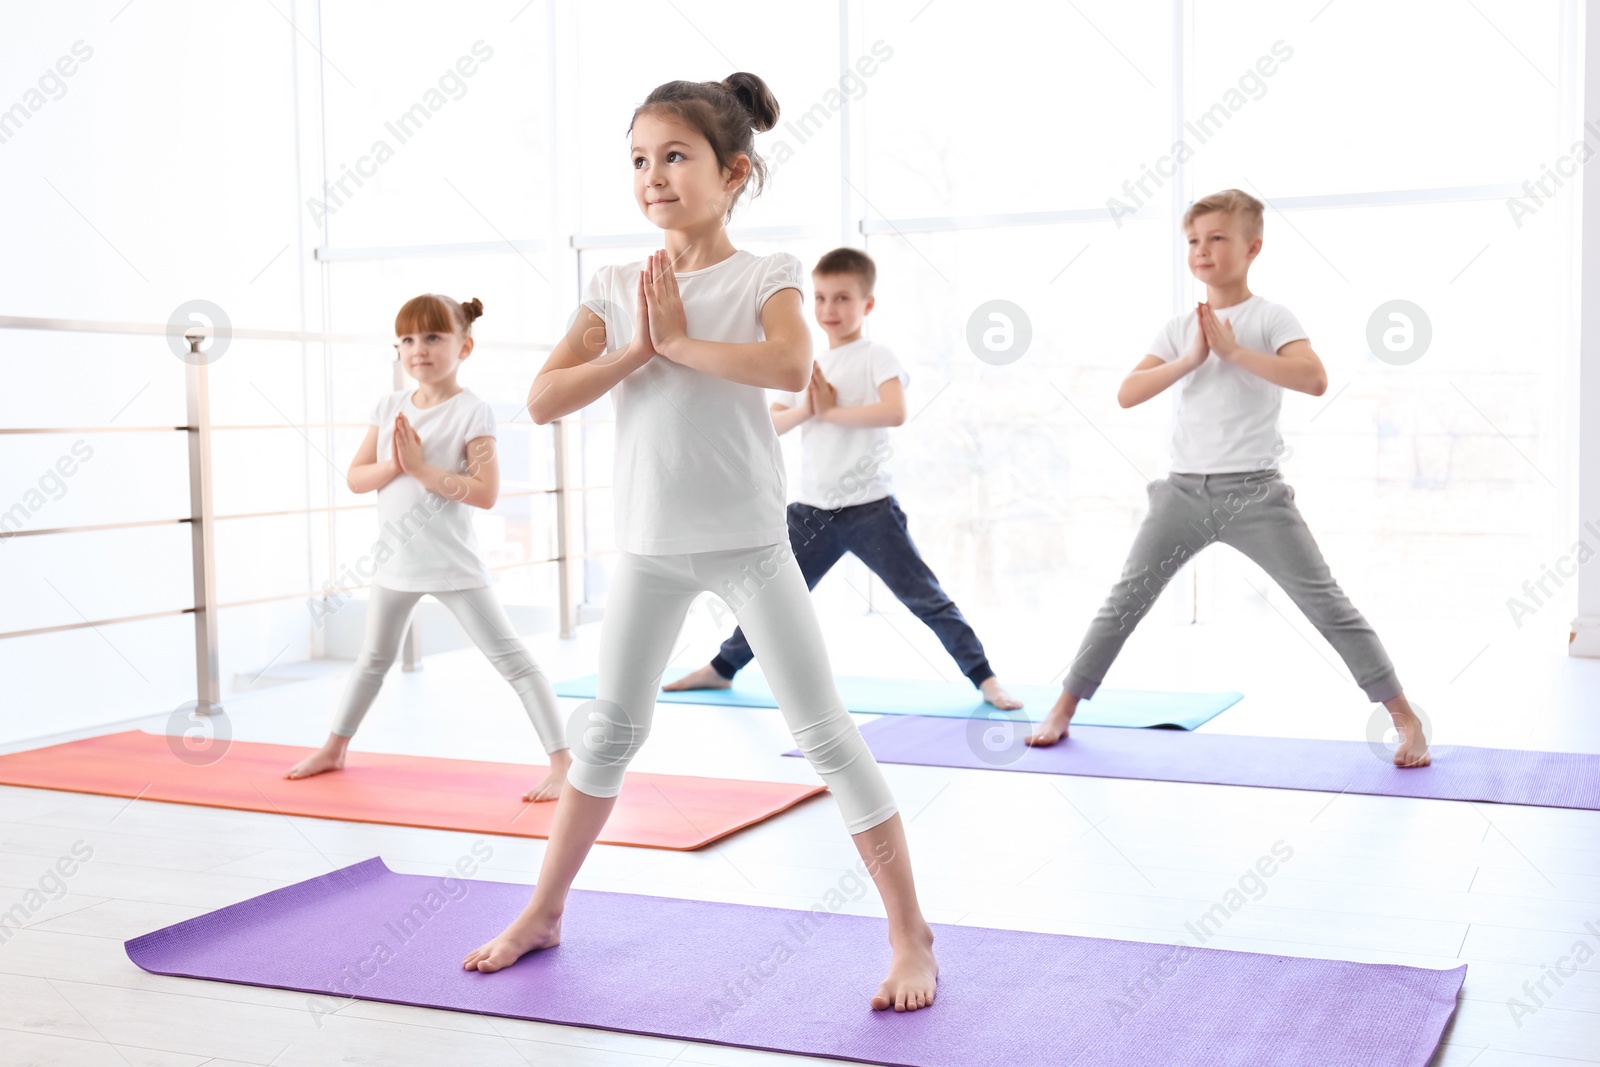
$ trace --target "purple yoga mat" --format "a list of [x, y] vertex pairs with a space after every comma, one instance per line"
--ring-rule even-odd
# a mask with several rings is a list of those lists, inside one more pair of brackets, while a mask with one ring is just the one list
[[[530, 898], [528, 885], [397, 874], [374, 858], [127, 941], [129, 958], [151, 972], [306, 991], [313, 1011], [331, 1012], [353, 997], [882, 1064], [966, 1067], [977, 1064], [1172, 1067], [1231, 1065], [1421, 1067], [1430, 1061], [1467, 970], [1442, 971], [971, 927], [934, 925], [941, 975], [936, 1003], [915, 1013], [875, 1012], [867, 1004], [889, 961], [884, 920], [833, 912], [824, 896], [811, 912], [597, 891], [572, 890], [564, 918], [564, 942], [492, 975], [461, 970], [461, 958], [504, 928]], [[871, 888], [841, 877], [843, 896], [858, 897]]]
[[[1430, 767], [1395, 768], [1385, 747], [1361, 742], [1265, 737], [1215, 733], [1072, 726], [1069, 738], [1047, 748], [1029, 748], [1022, 741], [1033, 725], [1004, 719], [961, 719], [903, 716], [869, 721], [860, 730], [880, 762], [1086, 776], [1233, 785], [1600, 810], [1600, 755], [1454, 746], [1433, 746]], [[783, 755], [801, 756], [797, 748]]]

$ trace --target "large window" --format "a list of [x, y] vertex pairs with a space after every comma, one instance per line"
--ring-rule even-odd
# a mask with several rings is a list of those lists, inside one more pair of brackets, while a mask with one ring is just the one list
[[[485, 301], [462, 382], [492, 404], [500, 421], [503, 499], [475, 523], [507, 602], [550, 609], [563, 597], [601, 610], [614, 557], [610, 403], [602, 400], [560, 428], [532, 426], [523, 408], [528, 385], [598, 266], [638, 259], [659, 240], [633, 203], [626, 134], [633, 111], [657, 83], [753, 70], [770, 82], [783, 113], [756, 142], [773, 170], [766, 194], [739, 207], [731, 233], [738, 247], [815, 258], [841, 243], [867, 248], [881, 271], [870, 336], [893, 347], [911, 374], [909, 423], [894, 432], [893, 475], [919, 547], [1015, 675], [1049, 676], [1077, 624], [1098, 606], [1144, 510], [1144, 484], [1166, 471], [1167, 398], [1123, 411], [1114, 390], [1160, 326], [1203, 292], [1185, 270], [1177, 217], [1194, 196], [1235, 185], [1267, 201], [1266, 240], [1251, 286], [1297, 313], [1331, 373], [1328, 394], [1285, 398], [1286, 472], [1337, 576], [1407, 661], [1448, 678], [1487, 635], [1513, 631], [1504, 601], [1556, 554], [1573, 515], [1573, 233], [1579, 5], [1572, 0], [1483, 0], [1454, 9], [1359, 0], [1083, 0], [1067, 6], [996, 0], [981, 9], [921, 0], [851, 0], [799, 8], [714, 1], [478, 5], [442, 17], [436, 4], [298, 0], [274, 5], [139, 4], [97, 13], [37, 6], [0, 45], [10, 70], [43, 71], [76, 54], [76, 67], [1, 145], [11, 262], [0, 314], [51, 320], [51, 328], [5, 330], [0, 418], [1, 438], [0, 509], [27, 500], [26, 535], [0, 543], [0, 632], [41, 631], [0, 641], [0, 668], [12, 682], [0, 740], [150, 713], [193, 697], [188, 554], [186, 470], [184, 367], [159, 334], [78, 329], [85, 324], [156, 327], [197, 298], [219, 306], [240, 334], [209, 372], [224, 693], [328, 648], [307, 598], [349, 576], [377, 537], [373, 499], [349, 494], [343, 476], [377, 398], [396, 387], [391, 324], [401, 302], [423, 291]], [[1225, 617], [1282, 597], [1247, 561], [1217, 551], [1174, 584], [1167, 620]], [[966, 342], [971, 317], [997, 299], [1022, 309], [1032, 341], [1014, 363], [987, 361]], [[1397, 299], [1419, 308], [1428, 349], [1406, 364], [1371, 350], [1370, 325]], [[902, 609], [849, 560], [817, 593], [824, 608]], [[93, 458], [30, 497], [80, 437]], [[58, 526], [152, 524], [51, 535]], [[784, 439], [793, 478], [799, 435]]]
[[[1488, 635], [1512, 631], [1504, 600], [1549, 557], [1572, 506], [1562, 486], [1573, 427], [1564, 402], [1571, 360], [1570, 185], [1517, 222], [1506, 200], [1571, 148], [1575, 89], [1570, 3], [1486, 3], [1451, 13], [1371, 2], [986, 4], [985, 15], [913, 1], [846, 5], [832, 41], [833, 70], [873, 57], [849, 83], [851, 100], [793, 158], [826, 164], [803, 203], [756, 201], [735, 224], [790, 223], [804, 234], [772, 244], [811, 258], [841, 241], [866, 246], [881, 270], [869, 335], [894, 347], [911, 372], [911, 420], [895, 432], [894, 473], [920, 547], [988, 639], [1035, 672], [1060, 666], [1066, 634], [1038, 618], [1087, 619], [1116, 575], [1145, 505], [1144, 483], [1166, 472], [1167, 397], [1124, 412], [1115, 389], [1165, 320], [1205, 293], [1185, 269], [1177, 214], [1198, 194], [1238, 186], [1270, 204], [1253, 289], [1297, 312], [1333, 381], [1326, 396], [1286, 395], [1284, 470], [1337, 576], [1416, 669], [1454, 676]], [[1295, 615], [1253, 563], [1215, 551], [1174, 584], [1167, 619], [1215, 619], [1268, 602]], [[639, 85], [619, 90], [614, 66], [585, 50], [582, 126], [607, 131], [657, 79], [683, 75], [653, 48], [637, 56]], [[1033, 333], [1026, 355], [1002, 367], [979, 358], [965, 341], [969, 315], [991, 299], [1020, 306]], [[622, 234], [641, 228], [625, 182], [596, 146], [583, 160], [586, 230]], [[1432, 339], [1422, 359], [1398, 366], [1368, 350], [1368, 319], [1397, 298], [1424, 309]], [[864, 589], [877, 610], [901, 611], [851, 560], [817, 594], [831, 608], [858, 606]], [[663, 31], [701, 61], [720, 28], [710, 6], [689, 5]], [[818, 94], [784, 92], [785, 67], [773, 66], [786, 114], [804, 110]], [[770, 156], [796, 147], [782, 125], [757, 143]], [[583, 258], [581, 269], [642, 254], [643, 245]], [[787, 20], [784, 32], [808, 37], [823, 20]]]
[[[1297, 312], [1331, 373], [1326, 396], [1286, 395], [1282, 424], [1291, 453], [1283, 468], [1335, 572], [1364, 611], [1419, 670], [1448, 681], [1489, 638], [1515, 632], [1504, 602], [1551, 557], [1571, 504], [1560, 487], [1573, 429], [1563, 401], [1572, 363], [1571, 183], [1517, 223], [1506, 200], [1571, 149], [1577, 78], [1562, 44], [1573, 4], [1482, 4], [1445, 16], [1435, 7], [1318, 0], [1312, 3], [1068, 4], [1045, 26], [997, 4], [981, 22], [929, 7], [908, 27], [898, 21], [920, 5], [867, 5], [866, 38], [908, 36], [863, 102], [866, 132], [862, 224], [880, 269], [879, 305], [868, 331], [896, 348], [911, 369], [913, 422], [897, 431], [896, 476], [919, 543], [980, 629], [1033, 668], [1060, 667], [1078, 625], [1039, 626], [1040, 618], [1087, 620], [1116, 576], [1145, 505], [1144, 481], [1165, 473], [1167, 397], [1125, 412], [1114, 403], [1115, 388], [1165, 320], [1205, 294], [1185, 269], [1176, 213], [1198, 194], [1238, 186], [1268, 202], [1266, 241], [1251, 288]], [[1170, 593], [1169, 618], [1219, 618], [1267, 599], [1299, 619], [1261, 571], [1232, 552], [1206, 554]], [[993, 298], [1015, 302], [1031, 320], [1032, 346], [1019, 361], [999, 368], [974, 357], [964, 338], [967, 315]], [[1395, 366], [1368, 351], [1368, 321], [1382, 304], [1401, 298], [1423, 308], [1432, 344], [1416, 363]]]

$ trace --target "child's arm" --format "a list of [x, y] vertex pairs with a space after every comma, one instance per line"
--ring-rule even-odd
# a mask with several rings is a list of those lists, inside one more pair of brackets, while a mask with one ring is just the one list
[[1146, 355], [1122, 383], [1118, 392], [1118, 403], [1124, 408], [1135, 406], [1159, 394], [1203, 363], [1210, 352], [1204, 328], [1197, 328], [1194, 340], [1187, 351], [1179, 358], [1169, 361], [1153, 354]]
[[818, 421], [861, 428], [900, 426], [905, 422], [906, 412], [904, 389], [898, 377], [888, 378], [878, 386], [879, 400], [872, 404], [840, 407], [835, 403], [836, 391], [820, 374], [814, 375], [813, 385], [809, 391]]
[[[627, 348], [606, 358], [596, 358], [605, 352], [607, 335], [604, 319], [585, 306], [581, 306], [566, 334], [558, 341], [531, 386], [526, 406], [533, 421], [541, 426], [579, 410], [603, 396], [620, 381], [658, 354], [652, 349], [648, 329], [636, 329]], [[636, 290], [635, 322], [642, 326], [646, 319], [642, 272]]]
[[430, 491], [447, 499], [486, 509], [492, 508], [498, 499], [498, 465], [494, 436], [482, 436], [467, 441], [468, 471], [464, 473], [446, 470], [424, 462], [420, 437], [403, 414], [397, 416], [394, 447], [397, 459], [405, 473], [412, 475]]
[[675, 362], [738, 383], [793, 392], [806, 389], [811, 363], [811, 337], [802, 315], [801, 291], [787, 287], [772, 294], [760, 308], [765, 341], [740, 343], [710, 341], [687, 336], [685, 317], [676, 282], [663, 250], [652, 255], [646, 292], [650, 341], [657, 353]]
[[1237, 343], [1230, 323], [1218, 318], [1207, 305], [1202, 311], [1202, 322], [1211, 350], [1220, 358], [1277, 385], [1316, 396], [1324, 394], [1328, 385], [1325, 368], [1307, 340], [1302, 339], [1289, 342], [1282, 346], [1276, 355], [1247, 349]]
[[368, 432], [358, 450], [347, 472], [347, 486], [354, 493], [363, 494], [381, 489], [402, 472], [391, 450], [391, 455], [383, 461], [379, 462], [375, 453], [380, 428], [376, 426], [370, 426]]
[[770, 405], [774, 427], [778, 435], [782, 436], [795, 427], [800, 425], [812, 417], [811, 395], [809, 390], [800, 393], [801, 401], [793, 407], [778, 403]]
[[1159, 394], [1199, 365], [1200, 360], [1194, 360], [1188, 355], [1169, 361], [1153, 355], [1146, 355], [1126, 377], [1119, 388], [1117, 398], [1120, 406], [1124, 408], [1132, 407], [1144, 402]]
[[1135, 406], [1157, 395], [1202, 364], [1209, 354], [1209, 347], [1203, 319], [1188, 350], [1179, 358], [1169, 361], [1153, 354], [1146, 355], [1122, 383], [1118, 392], [1118, 403], [1124, 408]]

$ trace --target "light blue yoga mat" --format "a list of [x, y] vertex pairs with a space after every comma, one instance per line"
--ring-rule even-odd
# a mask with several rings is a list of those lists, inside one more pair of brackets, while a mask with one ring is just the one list
[[[1243, 698], [1237, 691], [1205, 693], [1101, 689], [1092, 699], [1079, 704], [1072, 724], [1141, 728], [1165, 726], [1193, 730]], [[836, 685], [849, 711], [862, 714], [911, 715], [967, 719], [994, 710], [984, 703], [980, 692], [967, 681], [948, 682], [853, 676], [835, 676]], [[778, 705], [761, 673], [745, 669], [737, 675], [731, 688], [657, 693], [657, 702], [744, 707], [774, 708]], [[1059, 686], [1022, 685], [1006, 687], [1011, 694], [1025, 704], [1022, 712], [1035, 722], [1042, 719], [1060, 694]], [[554, 692], [563, 698], [594, 699], [598, 676], [593, 674], [558, 683]], [[687, 672], [670, 672], [669, 682]]]

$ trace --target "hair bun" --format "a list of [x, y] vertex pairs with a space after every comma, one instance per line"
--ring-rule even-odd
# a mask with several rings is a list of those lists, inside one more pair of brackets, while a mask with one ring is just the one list
[[461, 304], [463, 314], [469, 326], [483, 314], [483, 304], [479, 298], [475, 297]]
[[733, 93], [749, 115], [751, 128], [758, 132], [765, 132], [775, 127], [780, 111], [776, 99], [763, 79], [752, 73], [740, 71], [730, 75], [719, 83]]

